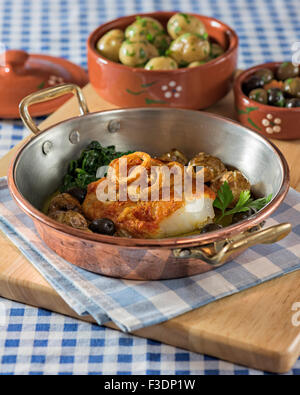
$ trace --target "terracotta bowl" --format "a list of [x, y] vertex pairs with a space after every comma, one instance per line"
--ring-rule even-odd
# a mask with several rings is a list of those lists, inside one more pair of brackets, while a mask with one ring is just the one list
[[272, 62], [263, 64], [250, 68], [239, 75], [235, 82], [234, 89], [235, 99], [235, 103], [238, 119], [242, 124], [265, 136], [270, 138], [288, 140], [300, 138], [300, 130], [299, 126], [300, 112], [300, 108], [284, 108], [261, 104], [251, 99], [243, 93], [242, 88], [243, 83], [253, 74], [260, 69], [264, 68], [268, 68], [275, 71], [282, 62]]
[[[205, 24], [209, 36], [227, 50], [223, 55], [204, 65], [193, 68], [185, 68], [169, 71], [153, 71], [140, 68], [134, 68], [110, 61], [100, 55], [96, 49], [96, 44], [100, 37], [110, 30], [116, 28], [124, 30], [129, 25], [135, 21], [137, 15], [131, 15], [106, 23], [95, 30], [88, 39], [88, 56], [89, 78], [94, 88], [102, 98], [116, 105], [124, 107], [158, 106], [163, 107], [174, 107], [194, 109], [203, 109], [212, 105], [226, 95], [232, 86], [234, 73], [237, 65], [238, 45], [238, 38], [236, 33], [229, 27], [216, 19], [199, 15], [194, 15]], [[156, 12], [147, 14], [137, 14], [144, 16], [150, 16], [157, 19], [165, 26], [175, 12]]]

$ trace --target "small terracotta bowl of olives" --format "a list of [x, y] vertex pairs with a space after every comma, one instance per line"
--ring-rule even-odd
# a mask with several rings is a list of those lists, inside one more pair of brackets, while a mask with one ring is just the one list
[[171, 107], [195, 109], [204, 109], [215, 103], [227, 94], [232, 87], [237, 64], [238, 38], [235, 32], [225, 24], [215, 19], [200, 15], [170, 12], [155, 12], [155, 13], [131, 15], [106, 23], [95, 30], [88, 39], [88, 64], [90, 81], [97, 93], [107, 101], [121, 107]]
[[249, 69], [240, 74], [236, 79], [234, 88], [235, 98], [235, 103], [238, 119], [244, 125], [265, 136], [270, 138], [288, 140], [300, 138], [300, 130], [299, 126], [300, 114], [300, 67], [290, 62], [273, 62], [256, 66]]

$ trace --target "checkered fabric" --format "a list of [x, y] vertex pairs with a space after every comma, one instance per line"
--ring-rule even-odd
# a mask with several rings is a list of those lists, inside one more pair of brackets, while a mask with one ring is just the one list
[[[1, 0], [0, 5], [0, 41], [8, 48], [24, 49], [32, 53], [44, 53], [66, 58], [86, 68], [86, 53], [85, 42], [90, 31], [103, 22], [127, 14], [160, 10], [177, 10], [202, 13], [213, 16], [226, 22], [236, 30], [240, 38], [240, 47], [239, 68], [245, 68], [255, 64], [273, 60], [290, 60], [292, 53], [291, 48], [293, 43], [300, 41], [300, 13], [299, 0], [156, 0], [23, 0]], [[106, 374], [129, 373], [136, 374], [159, 373], [214, 374], [258, 374], [262, 373], [184, 351], [100, 327], [94, 326], [0, 299], [0, 372], [6, 374], [20, 373], [25, 374], [73, 373], [84, 374], [91, 373]], [[20, 121], [0, 121], [0, 157], [4, 154], [27, 134]], [[300, 374], [300, 359], [290, 374]], [[4, 323], [4, 315], [8, 315], [8, 325]]]
[[[0, 298], [0, 375], [27, 374], [35, 375], [50, 374], [82, 374], [100, 375], [105, 374], [170, 374], [213, 375], [217, 374], [242, 375], [262, 375], [267, 373], [250, 369], [191, 352], [152, 341], [121, 333], [117, 331], [82, 322], [43, 310], [24, 306], [15, 302], [5, 301]], [[288, 374], [300, 374], [300, 359]]]
[[1, 178], [0, 183], [0, 228], [14, 243], [40, 272], [76, 313], [80, 315], [90, 314], [100, 325], [112, 320], [122, 331], [131, 332], [144, 327], [160, 323], [194, 309], [287, 273], [300, 269], [300, 194], [291, 189], [285, 201], [267, 222], [267, 226], [289, 221], [293, 227], [292, 233], [286, 238], [273, 245], [260, 245], [250, 248], [243, 254], [229, 263], [212, 271], [187, 278], [159, 281], [133, 281], [110, 278], [92, 273], [81, 269], [65, 261], [49, 249], [39, 238], [32, 222], [25, 214], [21, 212], [12, 199], [8, 191], [6, 178]]

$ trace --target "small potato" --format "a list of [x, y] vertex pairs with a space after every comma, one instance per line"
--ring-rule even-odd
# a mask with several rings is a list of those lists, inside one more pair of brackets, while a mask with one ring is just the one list
[[96, 46], [101, 55], [110, 60], [115, 62], [119, 62], [119, 51], [125, 36], [123, 31], [118, 29], [115, 29], [111, 30], [99, 39]]
[[168, 55], [174, 59], [181, 66], [186, 66], [191, 63], [197, 61], [201, 61], [207, 58], [209, 54], [210, 50], [210, 44], [208, 41], [201, 38], [198, 35], [190, 33], [185, 33], [173, 41], [168, 51]]
[[123, 43], [120, 49], [119, 54], [120, 61], [125, 65], [133, 67], [137, 67], [141, 66], [147, 62], [150, 58], [158, 56], [158, 52], [156, 48], [151, 44], [146, 41], [135, 42], [131, 42], [127, 40], [123, 42]]
[[129, 25], [125, 31], [125, 37], [130, 40], [133, 41], [147, 40], [152, 43], [155, 37], [155, 36], [163, 31], [163, 27], [159, 21], [153, 18], [149, 17], [137, 17], [137, 20], [133, 24]]
[[211, 60], [212, 59], [209, 58], [205, 59], [201, 61], [195, 61], [189, 64], [188, 67], [191, 68], [200, 66], [204, 64], [205, 64]]
[[191, 33], [198, 34], [204, 38], [208, 38], [207, 34], [206, 29], [202, 21], [192, 15], [182, 13], [178, 13], [173, 16], [169, 20], [167, 25], [167, 29], [170, 36], [174, 39], [178, 38], [180, 36], [185, 33]]
[[145, 66], [145, 69], [150, 70], [173, 70], [178, 68], [178, 66], [176, 62], [171, 58], [162, 56], [160, 57], [156, 57], [149, 60]]
[[158, 57], [159, 55], [158, 49], [152, 44], [148, 42], [146, 42], [147, 47], [148, 51], [148, 54], [149, 58], [147, 59], [151, 59], [155, 57]]
[[236, 171], [227, 171], [223, 173], [221, 177], [214, 181], [211, 185], [211, 188], [216, 194], [220, 188], [224, 183], [226, 180], [231, 190], [233, 194], [234, 199], [230, 205], [232, 208], [238, 202], [240, 195], [242, 191], [250, 190], [251, 189], [251, 185], [245, 176], [239, 171], [235, 170]]

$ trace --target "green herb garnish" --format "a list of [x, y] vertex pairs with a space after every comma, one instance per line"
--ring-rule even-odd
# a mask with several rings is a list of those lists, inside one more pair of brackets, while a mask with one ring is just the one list
[[137, 22], [138, 22], [140, 23], [142, 27], [146, 27], [147, 25], [147, 19], [143, 18], [139, 16], [136, 17]]
[[146, 53], [144, 49], [142, 48], [140, 48], [139, 53], [140, 58], [143, 59], [146, 57]]
[[134, 50], [131, 54], [127, 48], [125, 52], [126, 54], [126, 56], [133, 57], [137, 54], [136, 53]]
[[182, 28], [179, 26], [177, 26], [174, 30], [175, 33], [177, 34], [181, 32]]
[[149, 42], [152, 43], [153, 43], [155, 38], [151, 33], [147, 33], [146, 37]]
[[238, 201], [234, 208], [228, 209], [234, 198], [231, 190], [226, 180], [217, 193], [217, 197], [212, 205], [222, 211], [216, 222], [220, 223], [225, 216], [231, 215], [242, 212], [246, 212], [252, 209], [258, 211], [271, 201], [272, 197], [272, 194], [265, 198], [260, 198], [255, 200], [251, 198], [251, 194], [249, 190], [243, 191], [241, 193]]
[[208, 33], [201, 34], [197, 33], [194, 34], [199, 38], [204, 39], [202, 40], [207, 40], [208, 37]]
[[44, 88], [45, 86], [45, 82], [44, 81], [40, 83], [37, 88], [39, 90]]
[[65, 192], [75, 187], [86, 189], [89, 184], [99, 179], [96, 177], [97, 171], [100, 167], [109, 165], [113, 160], [122, 156], [133, 152], [119, 152], [115, 150], [115, 146], [102, 147], [99, 142], [93, 141], [81, 154], [80, 158], [77, 160], [72, 160], [69, 165], [67, 173], [64, 178], [60, 191]]
[[190, 21], [190, 16], [189, 15], [184, 13], [180, 13], [181, 16], [185, 18], [187, 24], [190, 24], [191, 20]]

